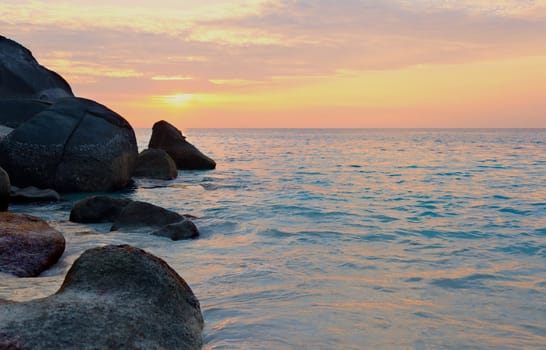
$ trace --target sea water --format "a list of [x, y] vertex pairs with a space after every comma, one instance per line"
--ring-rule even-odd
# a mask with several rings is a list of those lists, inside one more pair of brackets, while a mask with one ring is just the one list
[[[4, 274], [0, 279], [0, 298], [27, 300], [53, 294], [59, 287], [69, 266], [85, 249], [106, 244], [132, 244], [163, 258], [188, 282], [200, 301], [206, 324], [203, 335], [204, 349], [546, 349], [546, 130], [282, 130], [195, 129], [186, 131], [187, 139], [219, 163], [215, 171], [180, 171], [176, 181], [138, 181], [139, 188], [114, 195], [149, 202], [182, 213], [194, 214], [201, 233], [200, 239], [176, 242], [147, 234], [108, 232], [109, 224], [83, 225], [67, 222], [70, 206], [85, 195], [67, 195], [61, 203], [37, 206], [11, 206], [13, 212], [26, 212], [44, 218], [65, 235], [68, 247], [60, 262], [37, 278], [16, 278]], [[140, 149], [146, 148], [151, 130], [136, 130]]]

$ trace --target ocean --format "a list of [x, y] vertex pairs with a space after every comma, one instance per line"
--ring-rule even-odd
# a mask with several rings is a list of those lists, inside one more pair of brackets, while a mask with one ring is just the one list
[[[298, 129], [189, 129], [184, 132], [189, 141], [218, 162], [216, 171], [181, 171], [174, 181], [138, 181], [139, 189], [114, 195], [145, 201], [179, 212], [196, 215], [201, 238], [180, 242], [139, 233], [108, 232], [109, 224], [84, 225], [67, 222], [71, 205], [87, 195], [67, 195], [60, 203], [37, 206], [13, 205], [11, 211], [28, 213], [44, 218], [64, 234], [68, 245], [61, 262], [37, 278], [19, 278], [3, 275], [0, 280], [0, 298], [27, 300], [46, 296], [57, 291], [71, 263], [86, 249], [105, 244], [131, 244], [163, 258], [187, 281], [200, 301], [206, 325], [203, 335], [205, 349], [546, 349], [546, 129], [496, 130]], [[136, 129], [140, 150], [146, 148], [151, 130]]]

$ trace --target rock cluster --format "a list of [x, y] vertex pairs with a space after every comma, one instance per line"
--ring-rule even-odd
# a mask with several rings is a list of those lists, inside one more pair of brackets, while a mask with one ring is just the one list
[[166, 237], [176, 240], [195, 238], [199, 236], [199, 231], [188, 215], [184, 216], [177, 213], [154, 205], [149, 203], [120, 198], [116, 198], [105, 196], [92, 196], [84, 199], [76, 203], [72, 209], [70, 215], [70, 221], [84, 223], [90, 223], [113, 222], [111, 231], [149, 232], [154, 235]]

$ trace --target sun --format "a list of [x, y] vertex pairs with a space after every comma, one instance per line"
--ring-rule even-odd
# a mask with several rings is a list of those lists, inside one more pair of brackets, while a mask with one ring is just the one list
[[189, 94], [179, 93], [181, 94], [176, 94], [163, 96], [163, 99], [167, 104], [175, 106], [183, 106], [193, 98], [193, 94]]

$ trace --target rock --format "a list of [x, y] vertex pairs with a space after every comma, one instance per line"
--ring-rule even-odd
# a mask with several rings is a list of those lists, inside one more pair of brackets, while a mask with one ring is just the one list
[[10, 100], [0, 100], [0, 125], [11, 128], [16, 128], [29, 120], [37, 114], [50, 107], [53, 103], [46, 101], [22, 99], [12, 99]]
[[0, 126], [0, 143], [4, 137], [5, 138], [8, 135], [13, 131], [13, 128], [8, 127], [1, 125]]
[[29, 50], [16, 42], [0, 35], [0, 98], [4, 99], [9, 98], [22, 98], [52, 100], [66, 97], [73, 96], [72, 90], [66, 81], [58, 74], [40, 65]]
[[104, 196], [93, 196], [81, 200], [74, 205], [71, 211], [69, 220], [73, 222], [84, 223], [94, 223], [113, 222], [127, 205], [133, 201], [129, 199], [119, 198]]
[[35, 186], [41, 188], [51, 188], [59, 192], [104, 192], [122, 188], [129, 183], [137, 154], [136, 138], [133, 129], [126, 120], [104, 106], [93, 101], [80, 98], [64, 98], [55, 103], [15, 129], [0, 142], [0, 164], [11, 176], [13, 184], [19, 187]]
[[61, 233], [52, 228], [44, 221], [36, 217], [24, 214], [5, 213], [0, 213], [0, 272], [13, 274], [19, 277], [35, 277], [58, 261], [65, 249], [65, 240]]
[[57, 293], [46, 298], [25, 302], [0, 304], [0, 333], [6, 339], [26, 349], [153, 349], [201, 349], [202, 341], [201, 333], [204, 325], [199, 302], [190, 288], [182, 278], [162, 260], [139, 249], [124, 245], [120, 246], [107, 246], [88, 250], [77, 259], [67, 274], [63, 284]]
[[215, 161], [205, 155], [194, 146], [187, 141], [180, 131], [166, 121], [159, 121], [154, 124], [151, 138], [149, 144], [149, 148], [156, 148], [165, 150], [174, 160], [178, 169], [193, 170], [203, 170], [214, 169], [216, 165]]
[[169, 156], [167, 152], [161, 149], [148, 149], [141, 152], [137, 157], [135, 169], [133, 173], [133, 177], [141, 177], [168, 180], [175, 179], [178, 175], [177, 167], [173, 159]]
[[199, 236], [199, 232], [196, 226], [192, 221], [186, 219], [176, 223], [170, 224], [164, 226], [158, 230], [152, 232], [152, 235], [167, 237], [174, 241], [195, 238]]
[[8, 209], [8, 208], [10, 200], [10, 180], [9, 176], [5, 171], [5, 170], [0, 167], [0, 212], [9, 210]]
[[177, 213], [146, 202], [133, 201], [124, 208], [114, 222], [111, 231], [123, 230], [126, 231], [137, 231], [153, 229], [159, 229], [166, 225], [176, 223], [183, 221], [185, 217]]
[[10, 201], [13, 203], [35, 203], [54, 202], [58, 202], [61, 198], [59, 194], [55, 191], [51, 189], [39, 189], [33, 186], [28, 187], [24, 188], [19, 188], [15, 186], [11, 186], [10, 193]]

